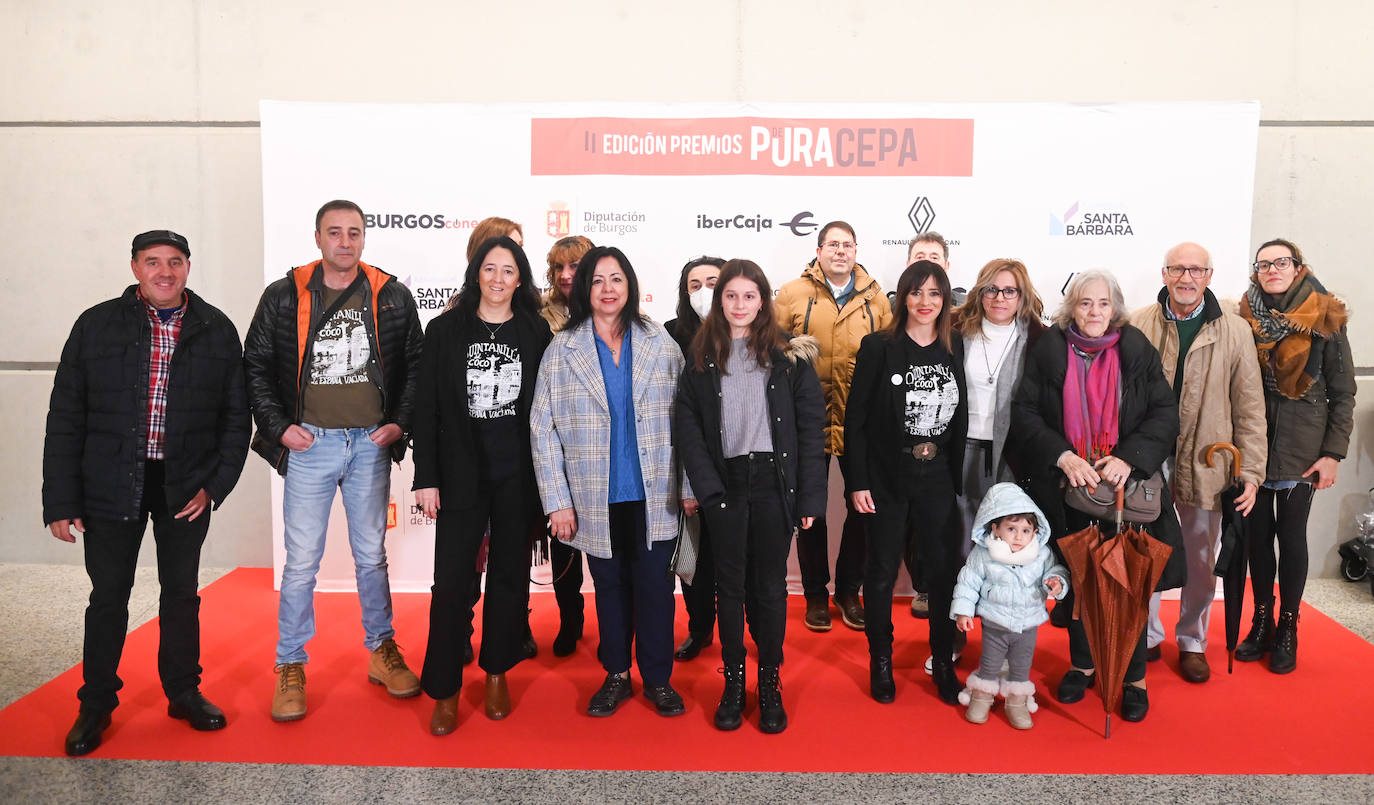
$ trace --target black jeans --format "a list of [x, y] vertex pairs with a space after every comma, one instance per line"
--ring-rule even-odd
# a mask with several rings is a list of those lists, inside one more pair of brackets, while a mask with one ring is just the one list
[[[1253, 596], [1256, 602], [1272, 601], [1274, 582], [1277, 573], [1280, 593], [1280, 611], [1297, 612], [1304, 592], [1309, 560], [1307, 537], [1307, 523], [1314, 492], [1313, 484], [1301, 483], [1289, 490], [1258, 489], [1255, 505], [1247, 519], [1250, 535], [1250, 572]], [[1279, 549], [1276, 562], [1275, 544]]]
[[579, 627], [584, 623], [584, 600], [581, 590], [584, 578], [582, 553], [563, 542], [550, 536], [550, 557], [553, 589], [562, 624], [573, 624]]
[[[842, 530], [840, 546], [835, 565], [835, 591], [837, 595], [853, 595], [858, 593], [865, 580], [867, 516], [855, 511], [847, 493], [845, 499], [846, 517]], [[817, 516], [811, 528], [799, 531], [797, 538], [797, 555], [804, 593], [808, 601], [827, 599], [827, 585], [830, 581], [827, 519]], [[837, 460], [842, 477], [847, 477], [847, 462], [845, 456], [839, 456]]]
[[744, 631], [746, 619], [758, 650], [759, 665], [774, 666], [782, 664], [786, 616], [787, 564], [792, 529], [784, 510], [777, 467], [773, 453], [755, 453], [726, 460], [725, 501], [705, 510], [706, 519], [711, 523], [719, 609], [719, 627], [723, 662], [727, 667], [745, 663]]
[[612, 555], [608, 560], [588, 555], [588, 564], [595, 585], [595, 602], [599, 631], [598, 657], [607, 673], [623, 673], [629, 670], [633, 651], [644, 686], [662, 686], [668, 684], [673, 664], [674, 577], [669, 568], [674, 548], [672, 540], [657, 541], [646, 547], [646, 514], [644, 501], [609, 504], [608, 510]]
[[479, 483], [478, 506], [462, 509], [440, 509], [436, 520], [434, 574], [429, 620], [429, 638], [420, 681], [426, 694], [437, 700], [455, 696], [461, 688], [464, 646], [473, 629], [470, 599], [478, 551], [489, 520], [491, 532], [487, 564], [486, 592], [482, 612], [482, 632], [478, 665], [489, 674], [505, 673], [524, 658], [522, 643], [525, 632], [529, 590], [530, 533], [536, 511], [532, 479], [520, 472], [501, 481]]
[[83, 539], [85, 566], [93, 588], [86, 611], [83, 647], [83, 681], [77, 695], [84, 708], [112, 711], [118, 704], [117, 693], [123, 686], [116, 672], [123, 652], [128, 624], [128, 606], [139, 550], [149, 517], [152, 521], [160, 586], [158, 671], [164, 692], [170, 700], [197, 689], [201, 681], [198, 578], [200, 552], [207, 533], [211, 512], [209, 507], [194, 520], [176, 519], [166, 504], [163, 462], [150, 460], [145, 463], [144, 490], [139, 518], [130, 521], [84, 520], [87, 528]]
[[700, 541], [696, 568], [692, 584], [682, 583], [682, 593], [688, 617], [688, 630], [691, 635], [709, 637], [715, 628], [717, 613], [717, 587], [712, 538], [712, 528], [704, 514], [700, 519]]
[[893, 643], [892, 602], [894, 585], [909, 544], [916, 555], [923, 578], [913, 580], [913, 584], [929, 593], [929, 637], [932, 655], [936, 657], [950, 657], [953, 649], [954, 623], [949, 616], [953, 590], [960, 565], [960, 540], [970, 538], [964, 531], [951, 478], [943, 460], [939, 459], [921, 468], [919, 477], [905, 475], [896, 482], [897, 490], [873, 490], [875, 509], [869, 531], [869, 554], [864, 585], [865, 628], [871, 658], [891, 656]]

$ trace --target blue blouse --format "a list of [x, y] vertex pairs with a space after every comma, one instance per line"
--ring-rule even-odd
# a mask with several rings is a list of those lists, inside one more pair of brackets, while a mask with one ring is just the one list
[[639, 458], [632, 384], [632, 325], [623, 334], [621, 362], [617, 367], [610, 349], [598, 334], [594, 336], [610, 413], [609, 477], [608, 504], [645, 500], [645, 487]]

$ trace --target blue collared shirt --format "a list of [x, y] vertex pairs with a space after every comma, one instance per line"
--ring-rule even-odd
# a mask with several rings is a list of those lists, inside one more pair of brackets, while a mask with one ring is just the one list
[[644, 482], [639, 457], [632, 383], [632, 339], [633, 325], [625, 330], [622, 341], [622, 353], [619, 367], [615, 362], [610, 349], [598, 335], [594, 336], [610, 414], [609, 477], [608, 504], [645, 500]]

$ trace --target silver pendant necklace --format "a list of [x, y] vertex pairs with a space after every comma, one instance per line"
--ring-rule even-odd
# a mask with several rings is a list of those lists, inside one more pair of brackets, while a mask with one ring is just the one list
[[497, 325], [494, 329], [484, 320], [479, 317], [479, 320], [487, 330], [489, 334], [489, 340], [494, 342], [496, 334], [500, 331], [509, 320], [504, 321]]
[[988, 351], [987, 347], [990, 341], [986, 334], [982, 334], [985, 342], [983, 355], [986, 371], [987, 369], [987, 385], [991, 387], [994, 383], [995, 377], [1001, 366], [1007, 354], [1012, 343], [1015, 339], [1015, 334], [1014, 332], [1004, 345], [1002, 353], [995, 365], [991, 366], [988, 365]]

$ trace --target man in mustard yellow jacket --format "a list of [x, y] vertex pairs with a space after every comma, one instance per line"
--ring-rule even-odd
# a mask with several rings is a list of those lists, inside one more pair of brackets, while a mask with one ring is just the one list
[[[794, 335], [813, 335], [820, 343], [820, 353], [814, 364], [827, 402], [826, 453], [836, 457], [842, 474], [846, 474], [843, 444], [844, 416], [859, 342], [864, 336], [887, 327], [892, 317], [891, 307], [878, 282], [857, 262], [857, 240], [852, 226], [843, 221], [832, 221], [821, 228], [815, 257], [799, 277], [782, 286], [773, 305], [779, 325]], [[826, 520], [817, 517], [811, 528], [799, 532], [797, 550], [807, 607], [805, 626], [814, 631], [828, 631], [831, 626], [826, 586], [830, 580]], [[850, 508], [844, 525], [835, 572], [835, 602], [847, 627], [861, 631], [865, 625], [859, 595], [864, 572], [864, 532], [860, 517]]]

